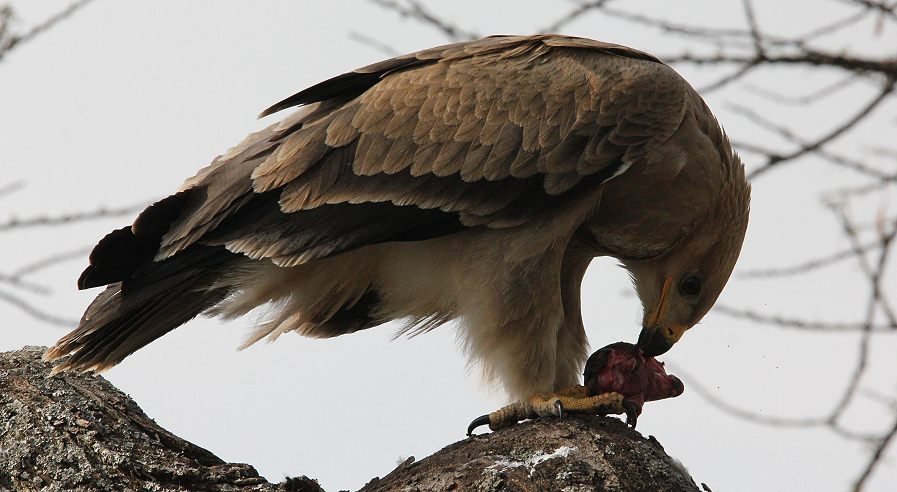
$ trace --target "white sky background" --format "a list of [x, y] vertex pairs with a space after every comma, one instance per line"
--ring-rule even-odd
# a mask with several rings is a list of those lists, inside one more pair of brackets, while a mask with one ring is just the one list
[[[0, 220], [149, 202], [173, 192], [183, 180], [246, 135], [281, 116], [255, 121], [258, 111], [313, 83], [384, 58], [383, 54], [348, 37], [356, 30], [407, 52], [447, 42], [436, 31], [359, 1], [309, 2], [197, 2], [100, 0], [0, 61], [0, 184], [22, 180], [27, 188], [0, 200]], [[229, 461], [250, 462], [271, 482], [302, 474], [318, 479], [327, 490], [357, 489], [372, 477], [386, 475], [403, 456], [423, 457], [463, 437], [468, 421], [505, 403], [501, 394], [482, 387], [457, 348], [453, 325], [413, 339], [390, 342], [394, 330], [388, 326], [328, 341], [291, 336], [235, 352], [254, 320], [247, 318], [227, 323], [200, 318], [136, 353], [104, 376], [134, 398], [160, 425]], [[868, 458], [869, 447], [839, 439], [823, 429], [774, 429], [737, 420], [708, 405], [685, 381], [686, 393], [677, 399], [647, 404], [637, 430], [653, 435], [701, 481], [715, 490], [846, 490]], [[771, 416], [808, 417], [826, 415], [849, 377], [856, 350], [856, 334], [811, 334], [737, 321], [712, 313], [662, 359], [739, 407]], [[751, 225], [739, 268], [788, 265], [847, 246], [832, 218], [819, 205], [822, 190], [862, 181], [849, 172], [806, 158], [755, 181]], [[812, 319], [857, 321], [864, 313], [867, 290], [852, 262], [804, 278], [767, 282], [733, 280], [719, 303]], [[584, 317], [593, 348], [637, 337], [641, 314], [625, 273], [606, 258], [592, 265], [583, 288]], [[434, 10], [466, 28], [482, 33], [531, 33], [569, 9], [569, 2], [476, 1], [430, 2]], [[0, 273], [53, 253], [93, 245], [106, 231], [130, 223], [131, 217], [63, 227], [0, 234]], [[671, 20], [715, 27], [744, 27], [741, 2], [619, 1], [617, 7], [634, 12], [666, 12]], [[29, 279], [53, 288], [52, 296], [26, 295], [28, 300], [60, 316], [76, 319], [96, 293], [73, 289], [86, 260], [64, 263]], [[565, 32], [624, 44], [661, 55], [676, 52], [682, 41], [592, 14], [571, 25]], [[756, 2], [760, 24], [775, 33], [823, 23], [847, 12], [836, 3], [819, 1]], [[767, 116], [800, 129], [805, 136], [820, 135], [871, 97], [863, 83], [836, 96], [837, 106]], [[1, 302], [0, 350], [51, 344], [67, 330], [42, 323]], [[764, 102], [733, 89], [707, 99], [735, 139], [780, 144], [726, 109], [736, 101], [763, 112]], [[895, 395], [897, 386], [894, 336], [876, 338], [864, 387]], [[875, 36], [872, 19], [827, 45], [878, 55], [897, 46], [893, 28]], [[756, 78], [785, 93], [802, 94], [844, 75], [770, 69]], [[866, 141], [893, 142], [895, 106], [881, 107], [871, 122], [840, 141], [836, 148], [850, 150]], [[881, 431], [894, 411], [865, 397], [848, 412], [850, 429]], [[67, 5], [67, 1], [13, 1], [23, 28], [40, 21]], [[892, 446], [866, 490], [888, 490], [897, 480], [897, 450]], [[718, 75], [683, 65], [678, 70], [698, 88]], [[878, 200], [855, 211], [860, 219], [894, 203]], [[896, 276], [890, 275], [885, 287], [894, 290]]]

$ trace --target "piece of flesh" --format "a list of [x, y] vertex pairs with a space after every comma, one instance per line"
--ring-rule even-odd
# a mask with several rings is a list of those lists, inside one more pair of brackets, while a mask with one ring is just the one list
[[684, 390], [684, 384], [676, 377], [666, 373], [663, 363], [658, 361], [653, 357], [646, 357], [638, 346], [624, 342], [619, 342], [607, 346], [593, 353], [587, 361], [584, 372], [584, 383], [590, 396], [610, 392], [622, 393], [624, 399], [636, 405], [640, 415], [643, 404], [647, 401], [652, 401], [679, 396]]
[[584, 385], [578, 385], [555, 392], [535, 394], [528, 400], [517, 402], [474, 420], [467, 429], [470, 436], [476, 427], [488, 424], [492, 431], [513, 425], [522, 420], [554, 416], [562, 417], [565, 412], [587, 414], [627, 414], [627, 423], [634, 428], [645, 401], [652, 401], [679, 396], [684, 390], [684, 385], [677, 377], [667, 374], [662, 363], [651, 357], [646, 357], [638, 346], [624, 342], [617, 342], [598, 350], [589, 357], [584, 370]]

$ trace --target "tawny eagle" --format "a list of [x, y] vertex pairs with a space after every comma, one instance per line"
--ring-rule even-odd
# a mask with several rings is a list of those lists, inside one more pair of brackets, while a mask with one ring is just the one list
[[728, 280], [742, 246], [749, 212], [749, 189], [742, 165], [717, 121], [695, 90], [668, 66], [649, 54], [619, 45], [560, 35], [497, 36], [433, 48], [373, 64], [307, 88], [264, 111], [262, 116], [300, 105], [296, 113], [250, 136], [185, 182], [181, 190], [145, 209], [130, 226], [111, 232], [97, 244], [77, 285], [82, 289], [107, 285], [85, 312], [79, 326], [46, 352], [49, 360], [68, 355], [57, 370], [103, 370], [201, 313], [234, 318], [270, 302], [273, 314], [247, 339], [247, 344], [293, 331], [308, 337], [334, 337], [402, 319], [408, 332], [425, 331], [456, 319], [470, 355], [494, 375], [514, 399], [575, 385], [588, 353], [581, 313], [581, 278], [596, 256], [614, 256], [630, 272], [645, 313], [638, 344], [649, 357], [665, 352], [709, 311]]

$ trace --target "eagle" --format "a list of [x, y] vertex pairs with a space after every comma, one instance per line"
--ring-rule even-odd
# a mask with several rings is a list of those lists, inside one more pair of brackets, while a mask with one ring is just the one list
[[80, 289], [106, 286], [84, 313], [79, 326], [44, 353], [48, 361], [66, 356], [54, 370], [103, 370], [200, 314], [235, 318], [267, 304], [272, 307], [243, 345], [289, 333], [327, 339], [401, 319], [403, 333], [414, 335], [457, 321], [465, 350], [516, 400], [575, 386], [587, 357], [588, 344], [581, 314], [581, 281], [592, 259], [613, 256], [627, 269], [644, 310], [638, 346], [648, 357], [663, 354], [708, 312], [727, 283], [740, 252], [748, 223], [750, 192], [743, 166], [713, 114], [695, 90], [670, 67], [648, 53], [615, 44], [564, 35], [492, 36], [436, 47], [372, 64], [314, 85], [266, 109], [261, 117], [298, 106], [289, 117], [249, 136], [184, 183], [180, 190], [146, 208], [131, 225], [111, 232], [97, 243], [77, 284]]

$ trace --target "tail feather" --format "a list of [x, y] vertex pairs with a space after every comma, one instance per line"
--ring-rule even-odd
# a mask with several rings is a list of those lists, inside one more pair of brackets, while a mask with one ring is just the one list
[[45, 353], [44, 358], [50, 361], [70, 354], [70, 357], [54, 368], [54, 373], [67, 370], [103, 370], [113, 366], [132, 353], [195, 317], [224, 299], [232, 289], [224, 279], [232, 266], [241, 260], [243, 256], [230, 253], [225, 248], [195, 245], [168, 259], [145, 266], [132, 277], [110, 285], [90, 305], [76, 330], [61, 339]]

